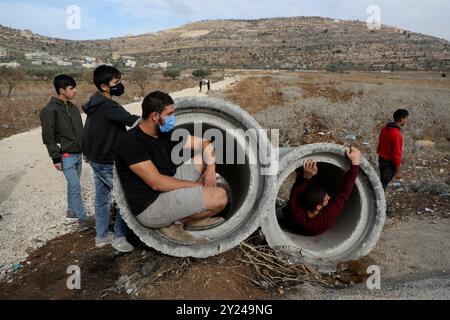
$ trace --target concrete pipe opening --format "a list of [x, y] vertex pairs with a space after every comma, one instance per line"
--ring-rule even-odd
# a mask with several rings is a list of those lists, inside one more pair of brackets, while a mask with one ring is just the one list
[[[345, 206], [343, 211], [333, 226], [323, 234], [316, 236], [306, 236], [301, 234], [301, 230], [281, 217], [280, 208], [276, 208], [276, 196], [266, 205], [271, 207], [271, 211], [265, 218], [263, 225], [263, 231], [269, 244], [273, 249], [297, 262], [303, 261], [313, 265], [322, 271], [334, 271], [339, 263], [357, 259], [369, 253], [376, 244], [383, 228], [385, 217], [385, 199], [383, 190], [376, 172], [367, 160], [363, 158], [361, 162], [361, 170], [352, 193]], [[315, 182], [326, 189], [331, 196], [340, 185], [343, 177], [350, 165], [345, 156], [345, 147], [333, 144], [321, 143], [308, 145], [280, 152], [280, 162], [276, 194], [282, 192], [281, 198], [287, 198], [297, 170], [301, 173], [304, 160], [311, 159], [318, 161], [318, 173], [315, 178]]]
[[[229, 204], [220, 215], [225, 218], [226, 222], [212, 229], [188, 233], [201, 241], [193, 245], [181, 245], [162, 236], [157, 229], [147, 228], [140, 224], [130, 212], [121, 186], [118, 179], [114, 176], [114, 196], [120, 208], [124, 220], [133, 232], [147, 245], [165, 254], [182, 257], [189, 256], [199, 258], [204, 258], [221, 253], [238, 245], [260, 227], [262, 219], [267, 209], [263, 204], [275, 191], [276, 175], [266, 175], [262, 174], [264, 167], [250, 159], [257, 159], [256, 149], [248, 147], [248, 131], [254, 133], [258, 143], [258, 148], [263, 149], [270, 153], [272, 148], [266, 134], [260, 130], [259, 124], [246, 112], [237, 106], [219, 99], [204, 97], [188, 97], [175, 100], [176, 129], [183, 129], [194, 135], [201, 136], [214, 142], [217, 159], [222, 161], [216, 165], [217, 174], [229, 185]], [[193, 155], [185, 152], [180, 154], [185, 161]], [[233, 152], [229, 150], [231, 142]]]

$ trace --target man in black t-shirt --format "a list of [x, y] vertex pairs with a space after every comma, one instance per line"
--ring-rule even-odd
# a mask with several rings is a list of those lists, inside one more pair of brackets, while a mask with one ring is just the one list
[[[160, 233], [166, 237], [183, 244], [193, 244], [197, 240], [184, 230], [194, 231], [212, 228], [224, 222], [224, 218], [214, 216], [225, 208], [228, 200], [225, 190], [216, 186], [215, 153], [213, 144], [196, 136], [188, 135], [182, 142], [172, 141], [171, 137], [175, 123], [175, 112], [172, 98], [167, 94], [160, 92], [152, 92], [142, 102], [142, 122], [122, 136], [118, 144], [116, 160], [116, 169], [130, 209], [140, 223], [149, 228], [160, 229]], [[177, 165], [172, 156], [173, 151], [176, 146], [184, 149], [198, 151], [196, 156], [183, 164]]]

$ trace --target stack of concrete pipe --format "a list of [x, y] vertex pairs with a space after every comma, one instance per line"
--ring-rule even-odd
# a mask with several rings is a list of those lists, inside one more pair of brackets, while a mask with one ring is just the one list
[[[177, 128], [183, 128], [194, 134], [195, 123], [202, 123], [202, 136], [206, 130], [219, 132], [228, 138], [234, 140], [236, 153], [244, 152], [246, 161], [236, 163], [232, 161], [217, 165], [217, 171], [229, 185], [232, 202], [223, 214], [226, 219], [225, 223], [210, 230], [191, 232], [193, 236], [203, 240], [193, 245], [181, 245], [162, 236], [157, 230], [144, 227], [136, 219], [129, 210], [122, 187], [116, 173], [114, 180], [114, 197], [121, 210], [122, 217], [129, 227], [146, 245], [166, 254], [174, 256], [204, 258], [224, 252], [237, 246], [258, 229], [261, 228], [269, 245], [281, 256], [295, 262], [306, 262], [323, 271], [333, 271], [339, 263], [357, 259], [369, 253], [377, 243], [384, 225], [386, 205], [383, 189], [375, 171], [369, 162], [363, 158], [361, 165], [361, 172], [356, 181], [356, 185], [343, 212], [331, 229], [321, 235], [313, 237], [302, 236], [280, 222], [276, 207], [277, 195], [285, 179], [297, 169], [301, 167], [305, 159], [313, 159], [318, 161], [319, 168], [318, 181], [331, 193], [337, 188], [350, 163], [345, 157], [345, 147], [327, 143], [305, 145], [297, 148], [281, 149], [273, 148], [270, 140], [255, 119], [238, 106], [222, 100], [208, 97], [188, 97], [175, 100]], [[257, 134], [258, 150], [263, 150], [274, 159], [279, 158], [274, 174], [270, 174], [266, 165], [250, 159], [259, 157], [252, 148], [248, 148], [245, 134], [250, 128]], [[217, 150], [226, 159], [226, 150]]]

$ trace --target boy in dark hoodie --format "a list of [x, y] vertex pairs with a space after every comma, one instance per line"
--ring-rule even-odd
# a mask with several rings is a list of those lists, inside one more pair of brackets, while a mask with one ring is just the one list
[[134, 249], [132, 245], [128, 243], [125, 237], [127, 228], [120, 215], [120, 210], [116, 208], [116, 219], [114, 227], [114, 234], [108, 232], [111, 203], [111, 197], [114, 163], [117, 140], [127, 131], [125, 126], [132, 127], [140, 117], [128, 113], [120, 104], [112, 100], [112, 96], [121, 96], [125, 89], [121, 81], [121, 74], [119, 70], [111, 66], [103, 65], [94, 70], [93, 80], [98, 90], [82, 108], [87, 115], [82, 141], [83, 151], [93, 170], [96, 194], [95, 205], [96, 237], [95, 242], [97, 247], [102, 247], [110, 244], [117, 250], [121, 252], [129, 252]]
[[81, 194], [81, 189], [80, 180], [82, 167], [81, 142], [83, 127], [80, 111], [70, 100], [74, 98], [77, 93], [75, 80], [69, 76], [65, 75], [60, 75], [55, 77], [54, 84], [57, 96], [52, 98], [45, 108], [44, 107], [40, 113], [43, 143], [46, 145], [49, 155], [52, 159], [55, 169], [63, 172], [68, 184], [67, 189], [67, 207], [66, 222], [78, 221], [80, 233], [88, 229], [87, 218]]
[[394, 122], [388, 124], [382, 128], [379, 138], [379, 142], [377, 150], [377, 153], [379, 157], [379, 161], [380, 179], [385, 190], [390, 182], [395, 176], [397, 179], [401, 179], [401, 166], [403, 142], [403, 137], [401, 127], [405, 126], [409, 114], [408, 110], [400, 109], [394, 112]]

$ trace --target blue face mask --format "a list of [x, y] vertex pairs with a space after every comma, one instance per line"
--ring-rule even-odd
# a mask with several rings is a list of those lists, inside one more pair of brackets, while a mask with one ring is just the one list
[[165, 120], [164, 125], [159, 125], [159, 128], [162, 133], [165, 133], [171, 131], [175, 126], [175, 115], [170, 115], [172, 116], [167, 116], [163, 119]]

